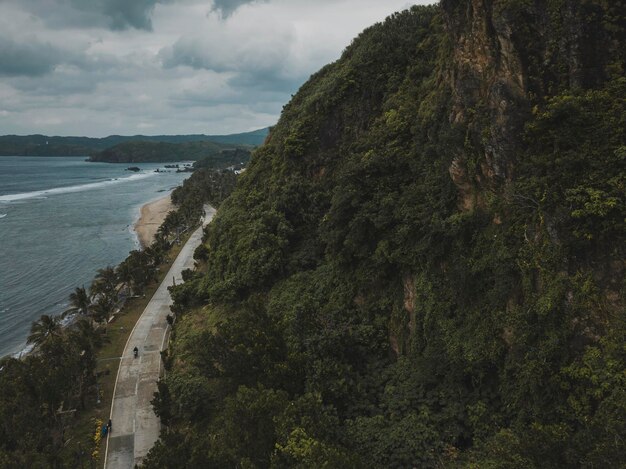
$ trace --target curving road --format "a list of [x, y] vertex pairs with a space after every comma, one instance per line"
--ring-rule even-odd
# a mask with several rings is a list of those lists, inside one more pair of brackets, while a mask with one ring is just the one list
[[[105, 469], [129, 469], [140, 463], [159, 437], [160, 421], [153, 411], [151, 403], [161, 371], [160, 351], [164, 348], [168, 330], [166, 317], [170, 312], [171, 298], [167, 288], [172, 285], [174, 278], [177, 283], [182, 283], [181, 271], [194, 267], [193, 252], [201, 244], [202, 228], [198, 228], [191, 236], [173, 263], [164, 280], [158, 288], [131, 332], [122, 356], [114, 390], [111, 412], [112, 430], [107, 442], [105, 457]], [[216, 210], [206, 205], [204, 226], [211, 221]], [[133, 349], [136, 345], [139, 349], [139, 357], [135, 359], [133, 355]]]

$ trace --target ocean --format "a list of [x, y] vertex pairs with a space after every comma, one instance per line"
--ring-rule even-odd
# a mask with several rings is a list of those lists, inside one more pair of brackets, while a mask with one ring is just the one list
[[[82, 157], [0, 157], [0, 357], [11, 354], [18, 354], [24, 351], [31, 324], [43, 314], [59, 314], [68, 307], [68, 295], [78, 286], [89, 286], [97, 270], [109, 265], [114, 266], [121, 262], [130, 251], [140, 246], [132, 228], [143, 204], [161, 197], [180, 184], [190, 174], [172, 172], [156, 173], [154, 169], [163, 168], [163, 164], [123, 164], [89, 163]], [[142, 170], [136, 173], [127, 171], [127, 166], [137, 166]]]

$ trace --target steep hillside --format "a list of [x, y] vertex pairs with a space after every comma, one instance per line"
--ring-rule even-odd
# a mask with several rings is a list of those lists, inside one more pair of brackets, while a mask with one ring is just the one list
[[174, 290], [177, 318], [164, 381], [154, 404], [167, 428], [145, 467], [619, 467], [626, 464], [626, 320], [624, 309], [626, 145], [625, 10], [623, 2], [551, 0], [444, 0], [439, 6], [414, 7], [362, 32], [337, 61], [316, 73], [293, 98], [208, 230], [200, 271]]

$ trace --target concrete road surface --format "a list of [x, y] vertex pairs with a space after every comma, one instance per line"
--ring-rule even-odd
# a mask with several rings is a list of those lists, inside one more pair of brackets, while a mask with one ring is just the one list
[[[146, 307], [131, 333], [125, 347], [118, 372], [114, 392], [111, 412], [112, 430], [107, 440], [105, 458], [105, 469], [131, 469], [143, 459], [159, 437], [160, 421], [153, 411], [151, 403], [161, 371], [161, 362], [160, 351], [164, 349], [168, 328], [166, 317], [170, 312], [171, 298], [167, 288], [173, 284], [173, 279], [178, 284], [182, 282], [181, 271], [194, 267], [193, 252], [201, 243], [202, 229], [198, 228], [192, 235], [181, 251], [161, 284]], [[204, 225], [209, 223], [215, 213], [215, 209], [206, 205]], [[139, 350], [139, 358], [133, 358], [133, 350], [136, 345]]]

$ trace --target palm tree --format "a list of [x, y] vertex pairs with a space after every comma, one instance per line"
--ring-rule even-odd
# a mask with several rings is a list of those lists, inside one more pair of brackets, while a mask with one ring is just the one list
[[163, 260], [163, 252], [160, 248], [156, 242], [150, 246], [145, 249], [144, 252], [154, 267], [158, 266]]
[[53, 337], [60, 337], [62, 330], [58, 317], [43, 314], [38, 321], [33, 322], [30, 331], [30, 335], [28, 336], [27, 343], [32, 344], [36, 346], [40, 346], [49, 340]]
[[157, 231], [156, 235], [155, 235], [157, 239], [163, 239], [167, 240], [170, 230], [170, 226], [166, 219], [160, 226]]
[[154, 246], [162, 252], [166, 252], [169, 248], [169, 243], [167, 239], [167, 236], [165, 235], [160, 231], [155, 235], [155, 239], [152, 245], [153, 246]]
[[93, 283], [91, 289], [92, 296], [100, 294], [106, 295], [110, 295], [114, 292], [118, 282], [118, 278], [114, 268], [109, 266], [98, 270]]
[[131, 266], [129, 264], [128, 260], [126, 260], [117, 266], [116, 272], [118, 280], [123, 283], [126, 287], [126, 294], [129, 295], [132, 293], [132, 284], [133, 278]]
[[156, 274], [156, 270], [153, 264], [154, 260], [148, 255], [147, 251], [141, 251], [135, 250], [130, 252], [128, 257], [125, 261], [128, 265], [132, 278], [132, 282], [135, 292], [142, 292], [144, 288]]
[[94, 371], [96, 367], [96, 350], [102, 345], [103, 339], [101, 333], [95, 328], [92, 320], [85, 317], [80, 317], [78, 321], [72, 326], [70, 333], [70, 344], [74, 346], [75, 352], [79, 354], [78, 362], [79, 370], [76, 374], [76, 391], [78, 395], [81, 409], [85, 409], [85, 400], [87, 392], [90, 386], [95, 383], [95, 376]]
[[94, 326], [93, 322], [87, 318], [80, 318], [74, 325], [71, 333], [74, 340], [79, 346], [81, 348], [86, 351], [92, 351], [102, 345], [102, 337], [99, 331]]
[[64, 316], [70, 314], [78, 313], [79, 314], [88, 314], [90, 311], [91, 303], [91, 299], [84, 286], [82, 287], [76, 287], [75, 291], [70, 294], [69, 298], [70, 302], [70, 307], [63, 314]]
[[99, 296], [95, 303], [93, 304], [91, 309], [95, 320], [101, 323], [107, 323], [115, 306], [115, 303], [112, 297], [104, 294]]

